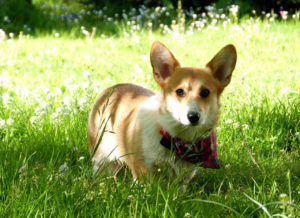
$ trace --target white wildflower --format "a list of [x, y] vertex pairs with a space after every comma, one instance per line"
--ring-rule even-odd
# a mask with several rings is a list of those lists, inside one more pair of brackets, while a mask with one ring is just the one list
[[81, 56], [87, 61], [91, 61], [89, 60], [91, 59], [89, 55], [85, 54]]
[[45, 115], [45, 113], [46, 115], [48, 111], [46, 106], [44, 105], [40, 107], [37, 107], [35, 110], [35, 114], [41, 116]]
[[40, 94], [37, 90], [36, 90], [32, 91], [31, 95], [32, 93], [32, 98], [36, 100], [37, 102], [41, 102], [42, 100], [42, 98]]
[[63, 107], [57, 107], [56, 109], [56, 113], [59, 114], [63, 114], [66, 109]]
[[65, 96], [63, 99], [63, 104], [68, 107], [70, 108], [72, 103], [72, 98], [69, 96]]
[[0, 119], [0, 129], [3, 129], [5, 126], [5, 120]]
[[56, 87], [54, 90], [54, 95], [57, 96], [61, 95], [62, 93], [61, 89]]
[[89, 32], [88, 31], [84, 29], [83, 31], [82, 29], [82, 33], [86, 36], [89, 36]]
[[65, 83], [68, 85], [72, 84], [75, 79], [76, 75], [75, 77], [75, 74], [71, 74], [72, 75], [68, 76], [70, 77], [65, 80]]
[[286, 20], [288, 17], [288, 11], [281, 11], [280, 14], [282, 18], [282, 19]]
[[6, 123], [8, 126], [12, 126], [14, 124], [14, 120], [12, 118], [8, 118], [6, 121]]
[[230, 13], [234, 14], [238, 14], [237, 13], [239, 9], [239, 6], [237, 5], [231, 5], [229, 9]]
[[287, 196], [287, 194], [283, 193], [282, 193], [278, 196], [281, 198], [286, 198]]
[[43, 101], [40, 103], [41, 108], [43, 111], [47, 111], [48, 110], [49, 104], [47, 102]]
[[139, 74], [143, 72], [142, 68], [138, 67], [140, 66], [136, 64], [134, 65], [135, 71], [135, 72]]
[[191, 214], [187, 212], [187, 213], [184, 214], [184, 217], [191, 217]]
[[4, 16], [3, 20], [8, 23], [12, 22], [11, 21], [9, 17], [8, 16]]
[[80, 98], [78, 101], [77, 106], [79, 106], [77, 107], [81, 109], [86, 102], [86, 99], [84, 98]]
[[213, 11], [215, 8], [213, 6], [207, 5], [209, 6], [205, 6], [205, 9], [208, 11]]
[[240, 127], [239, 126], [239, 123], [233, 123], [233, 127], [236, 128]]
[[212, 27], [213, 26], [217, 23], [217, 19], [213, 19], [211, 23]]
[[90, 83], [88, 82], [86, 82], [82, 84], [82, 89], [85, 90], [89, 88], [90, 87]]
[[69, 171], [69, 167], [65, 164], [64, 164], [60, 166], [59, 169], [59, 176], [61, 177], [66, 175]]
[[2, 29], [0, 29], [0, 40], [7, 39], [7, 36], [4, 30]]
[[18, 170], [18, 173], [22, 173], [23, 171], [27, 169], [27, 167], [28, 166], [24, 165]]
[[6, 106], [8, 105], [10, 98], [10, 97], [8, 93], [4, 93], [2, 96], [3, 105]]
[[58, 113], [56, 112], [52, 114], [51, 113], [50, 118], [52, 120], [56, 120], [58, 116]]
[[229, 119], [224, 122], [227, 124], [231, 124], [233, 121], [230, 119]]
[[8, 72], [4, 70], [3, 70], [1, 74], [3, 75], [0, 75], [0, 84], [9, 84], [10, 83], [8, 75], [7, 76]]
[[38, 116], [32, 116], [30, 119], [30, 123], [33, 124], [37, 123], [38, 121]]
[[83, 72], [83, 77], [86, 79], [88, 79], [90, 75], [90, 72], [86, 70], [86, 71]]
[[280, 92], [282, 93], [286, 93], [290, 92], [290, 89], [287, 87], [283, 88], [282, 88]]
[[22, 98], [27, 98], [28, 97], [30, 93], [28, 89], [26, 88], [22, 88], [21, 90], [21, 94]]
[[46, 50], [45, 54], [48, 56], [54, 54], [55, 54], [57, 49], [55, 48], [51, 48], [53, 49]]
[[49, 94], [50, 93], [50, 89], [48, 88], [46, 88], [42, 91], [46, 94]]

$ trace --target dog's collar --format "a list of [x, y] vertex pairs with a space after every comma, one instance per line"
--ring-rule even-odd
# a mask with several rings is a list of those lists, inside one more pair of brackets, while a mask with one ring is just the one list
[[216, 136], [213, 130], [208, 137], [204, 138], [200, 138], [193, 144], [189, 142], [185, 142], [178, 138], [171, 137], [169, 134], [161, 129], [160, 132], [162, 136], [160, 143], [166, 148], [173, 151], [178, 157], [187, 161], [195, 164], [201, 162], [201, 167], [206, 168], [220, 169], [220, 166], [217, 160], [216, 140]]

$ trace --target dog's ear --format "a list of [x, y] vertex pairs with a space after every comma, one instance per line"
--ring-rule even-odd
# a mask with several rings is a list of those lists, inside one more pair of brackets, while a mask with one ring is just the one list
[[150, 53], [150, 59], [153, 70], [154, 78], [157, 83], [161, 86], [163, 86], [167, 80], [172, 74], [175, 70], [175, 68], [179, 67], [180, 65], [179, 63], [167, 47], [158, 41], [155, 41], [152, 45]]
[[207, 67], [211, 69], [213, 75], [221, 84], [223, 88], [229, 84], [231, 79], [232, 73], [235, 67], [237, 58], [237, 55], [235, 47], [231, 43], [220, 50], [206, 66]]

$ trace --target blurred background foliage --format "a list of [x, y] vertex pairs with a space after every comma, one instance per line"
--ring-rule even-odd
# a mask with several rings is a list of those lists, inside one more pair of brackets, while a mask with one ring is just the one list
[[[160, 22], [170, 23], [178, 16], [178, 12], [181, 12], [186, 21], [193, 19], [193, 15], [202, 13], [210, 10], [214, 10], [220, 13], [226, 13], [230, 4], [239, 6], [238, 17], [250, 16], [248, 14], [264, 14], [271, 11], [278, 14], [283, 10], [292, 13], [300, 9], [300, 0], [217, 0], [213, 1], [207, 0], [181, 0], [183, 1], [175, 0], [115, 0], [111, 1], [103, 0], [0, 0], [0, 28], [8, 32], [19, 34], [19, 31], [33, 35], [42, 32], [46, 33], [63, 30], [71, 31], [75, 26], [96, 27], [104, 32], [112, 33], [116, 33], [118, 28], [116, 25], [111, 25], [110, 21], [126, 21], [130, 16], [130, 19], [139, 19], [139, 22], [149, 22], [149, 17], [153, 16], [152, 20], [158, 20], [152, 24], [154, 29], [158, 27]], [[165, 13], [157, 15], [157, 7], [164, 8]]]

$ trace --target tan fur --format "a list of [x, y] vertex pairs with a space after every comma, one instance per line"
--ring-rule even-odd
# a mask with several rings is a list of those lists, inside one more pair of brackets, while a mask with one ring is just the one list
[[[182, 160], [175, 162], [170, 159], [170, 151], [159, 144], [161, 137], [158, 130], [163, 129], [168, 132], [174, 137], [178, 137], [187, 141], [194, 141], [206, 134], [208, 129], [212, 129], [217, 122], [219, 110], [219, 99], [224, 87], [228, 85], [231, 79], [232, 71], [234, 70], [236, 61], [236, 52], [233, 45], [229, 45], [225, 47], [207, 64], [206, 68], [183, 68], [168, 49], [161, 42], [154, 42], [151, 49], [150, 56], [155, 81], [160, 85], [161, 89], [160, 93], [155, 94], [151, 91], [136, 85], [130, 84], [120, 84], [107, 89], [99, 96], [90, 114], [88, 126], [90, 154], [94, 154], [93, 158], [94, 170], [98, 169], [102, 162], [110, 161], [124, 162], [131, 170], [134, 178], [136, 178], [141, 174], [151, 174], [154, 170], [154, 166], [157, 161], [161, 161], [169, 163], [177, 174], [183, 169], [192, 165]], [[189, 111], [195, 111], [201, 115], [199, 121], [196, 125], [192, 125], [186, 116]], [[109, 119], [106, 127], [106, 131], [97, 149], [96, 149], [100, 133], [99, 134], [101, 120]], [[208, 89], [210, 92], [209, 96], [204, 98], [199, 95], [203, 89]], [[176, 93], [176, 89], [183, 89], [186, 95], [180, 98]]]
[[[100, 95], [93, 108], [90, 114], [89, 121], [89, 139], [90, 151], [92, 154], [99, 139], [98, 129], [99, 131], [99, 116], [98, 109], [101, 110], [107, 101], [107, 96], [113, 88], [114, 90], [109, 99], [110, 104], [105, 110], [104, 117], [108, 118], [111, 112], [112, 114], [108, 123], [108, 131], [114, 132], [105, 134], [112, 134], [115, 136], [118, 148], [120, 148], [120, 153], [125, 156], [121, 158], [132, 170], [133, 176], [135, 177], [142, 172], [145, 172], [143, 161], [143, 155], [135, 155], [138, 154], [142, 154], [141, 147], [140, 148], [141, 140], [139, 134], [135, 133], [139, 128], [139, 124], [135, 121], [137, 109], [144, 100], [153, 95], [151, 91], [135, 85], [129, 84], [119, 84], [104, 91], [102, 95]], [[101, 151], [101, 143], [95, 154], [96, 157]], [[112, 148], [117, 145], [112, 144]], [[114, 109], [115, 113], [112, 113]]]

